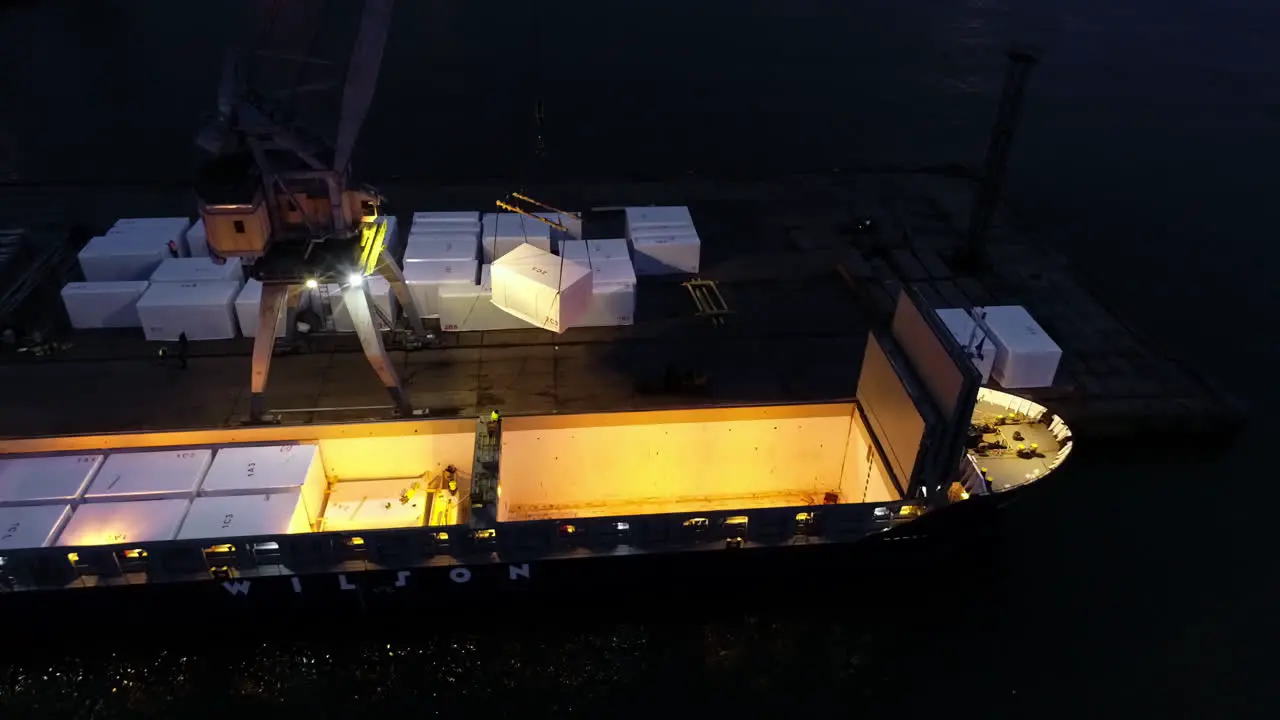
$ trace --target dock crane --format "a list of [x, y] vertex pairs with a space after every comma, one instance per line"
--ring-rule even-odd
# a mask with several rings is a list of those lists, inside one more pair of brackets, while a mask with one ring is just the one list
[[211, 254], [219, 258], [239, 258], [263, 287], [252, 357], [250, 423], [265, 421], [264, 396], [279, 322], [285, 322], [289, 336], [295, 332], [294, 318], [305, 289], [338, 287], [368, 361], [391, 396], [395, 411], [405, 416], [414, 410], [384, 345], [365, 278], [377, 274], [390, 282], [415, 342], [430, 339], [399, 266], [386, 247], [387, 222], [377, 216], [383, 199], [375, 189], [352, 182], [350, 162], [355, 142], [373, 98], [395, 0], [364, 0], [340, 93], [340, 111], [331, 143], [298, 124], [299, 96], [338, 87], [336, 80], [306, 86], [299, 82], [304, 70], [335, 65], [312, 57], [321, 20], [328, 16], [329, 4], [264, 0], [260, 8], [256, 51], [230, 50], [225, 58], [215, 114], [196, 140], [204, 155], [197, 182], [200, 215], [205, 225]]

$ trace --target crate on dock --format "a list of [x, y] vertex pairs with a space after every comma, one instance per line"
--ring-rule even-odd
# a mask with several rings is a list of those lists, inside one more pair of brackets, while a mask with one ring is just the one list
[[428, 491], [422, 478], [338, 482], [331, 488], [323, 519], [323, 531], [376, 530], [422, 526], [431, 508], [432, 492]]
[[190, 506], [190, 501], [185, 499], [159, 499], [89, 504], [78, 507], [58, 537], [57, 547], [74, 547], [170, 541], [175, 538]]
[[167, 239], [163, 236], [147, 234], [122, 234], [92, 238], [78, 254], [78, 259], [87, 282], [146, 281], [165, 259], [171, 257]]
[[544, 329], [561, 332], [577, 323], [591, 306], [592, 277], [591, 268], [572, 260], [564, 259], [530, 245], [523, 245], [506, 255], [492, 265], [491, 276], [493, 291], [492, 302], [504, 311]]
[[101, 454], [70, 455], [29, 457], [16, 457], [0, 459], [0, 506], [9, 506], [74, 503], [78, 501], [102, 464], [105, 457]]
[[551, 253], [551, 230], [550, 226], [534, 218], [518, 213], [486, 213], [483, 217], [480, 241], [483, 261], [491, 264], [525, 244], [548, 253]]
[[589, 308], [576, 323], [574, 327], [590, 327], [630, 325], [634, 323], [637, 281], [636, 275], [627, 257], [604, 259], [592, 259], [592, 295]]
[[137, 303], [149, 287], [149, 282], [143, 281], [89, 282], [72, 282], [63, 287], [61, 295], [71, 326], [75, 329], [129, 328], [142, 326], [137, 309]]
[[471, 287], [476, 283], [478, 271], [478, 262], [472, 259], [453, 262], [438, 261], [434, 262], [406, 262], [403, 269], [407, 287], [413, 297], [419, 313], [422, 317], [441, 317], [440, 294], [443, 288]]
[[196, 497], [177, 536], [179, 540], [196, 539], [212, 540], [252, 536], [305, 533], [313, 529], [301, 488], [295, 488], [279, 492], [250, 495], [229, 495]]
[[51, 546], [73, 513], [70, 504], [54, 504], [50, 505], [19, 507], [0, 507], [0, 528], [5, 528], [5, 532], [0, 535], [0, 551], [5, 551], [46, 547]]
[[127, 218], [118, 220], [107, 232], [107, 236], [124, 235], [144, 235], [153, 236], [163, 239], [166, 245], [171, 241], [182, 257], [190, 256], [188, 235], [192, 222], [187, 217], [160, 217], [158, 218]]
[[439, 317], [442, 331], [489, 331], [523, 329], [533, 329], [535, 326], [502, 310], [492, 303], [491, 267], [485, 264], [481, 269], [480, 284], [454, 284], [444, 285], [439, 288]]
[[299, 491], [306, 508], [308, 521], [313, 524], [318, 520], [323, 503], [327, 482], [318, 447], [314, 445], [291, 444], [224, 448], [218, 451], [198, 494], [203, 497], [220, 496], [255, 495]]
[[192, 499], [212, 461], [213, 451], [208, 449], [182, 449], [144, 452], [118, 452], [108, 456], [84, 495], [84, 503], [116, 501], [156, 499]]
[[404, 263], [431, 262], [450, 262], [455, 263], [474, 262], [478, 259], [478, 237], [462, 234], [440, 233], [431, 235], [411, 235], [405, 248]]
[[624, 260], [631, 261], [631, 257], [628, 242], [624, 237], [619, 239], [598, 239], [585, 241], [588, 256], [591, 261], [604, 260]]
[[222, 263], [218, 263], [208, 258], [185, 257], [181, 258], [165, 258], [149, 278], [151, 283], [168, 282], [192, 282], [243, 281], [244, 275], [239, 258], [231, 258]]
[[183, 332], [189, 340], [211, 340], [230, 339], [238, 336], [234, 304], [241, 289], [240, 281], [207, 281], [209, 282], [153, 283], [138, 302], [137, 310], [147, 340], [176, 341]]
[[[258, 326], [259, 311], [262, 294], [262, 283], [255, 279], [250, 279], [245, 284], [237, 296], [235, 302], [235, 311], [240, 331], [243, 336], [251, 338], [256, 337]], [[285, 320], [287, 316], [287, 308], [282, 305], [278, 316], [276, 337], [282, 337], [286, 336], [287, 326]]]

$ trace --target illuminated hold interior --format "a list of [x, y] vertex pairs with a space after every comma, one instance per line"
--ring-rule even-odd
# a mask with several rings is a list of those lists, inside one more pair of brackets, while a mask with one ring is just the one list
[[[413, 421], [0, 441], [0, 517], [29, 526], [17, 539], [0, 541], [0, 551], [19, 547], [117, 545], [175, 540], [205, 540], [228, 553], [238, 538], [319, 531], [345, 532], [426, 526], [445, 527], [467, 522], [477, 423], [469, 420]], [[838, 404], [504, 418], [498, 497], [498, 522], [813, 506], [834, 503], [884, 503], [899, 499], [896, 488], [853, 403]], [[120, 468], [121, 481], [102, 477], [99, 468]], [[40, 483], [57, 476], [59, 487], [38, 492]], [[199, 482], [192, 483], [191, 467], [201, 470]]]
[[980, 444], [969, 449], [969, 456], [977, 473], [985, 477], [990, 489], [997, 492], [1014, 488], [1042, 478], [1057, 469], [1070, 453], [1074, 445], [1071, 430], [1062, 418], [1035, 402], [1001, 391], [984, 387], [979, 389], [973, 420], [973, 425], [993, 431], [981, 433]]

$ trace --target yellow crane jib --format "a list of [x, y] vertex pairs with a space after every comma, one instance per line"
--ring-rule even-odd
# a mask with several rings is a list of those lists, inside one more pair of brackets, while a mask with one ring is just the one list
[[388, 225], [384, 222], [375, 222], [363, 225], [361, 232], [361, 247], [360, 268], [363, 274], [369, 275], [375, 272], [385, 244], [385, 237]]
[[531, 213], [525, 210], [502, 201], [496, 201], [496, 205], [501, 209], [517, 213], [546, 224], [551, 227], [564, 232], [568, 232], [567, 228], [557, 222]]

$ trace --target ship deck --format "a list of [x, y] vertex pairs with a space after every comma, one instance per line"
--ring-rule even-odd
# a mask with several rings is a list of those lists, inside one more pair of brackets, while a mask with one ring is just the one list
[[[887, 320], [897, 290], [909, 283], [934, 307], [998, 304], [1024, 304], [1065, 351], [1054, 387], [1021, 393], [1063, 416], [1080, 437], [1124, 439], [1139, 431], [1165, 437], [1231, 430], [1242, 417], [1236, 404], [1190, 368], [1129, 327], [1062, 258], [1000, 220], [992, 230], [990, 261], [977, 269], [952, 268], [944, 259], [962, 240], [972, 188], [968, 181], [927, 175], [875, 174], [727, 181], [689, 177], [671, 182], [551, 184], [528, 191], [563, 208], [674, 203], [691, 206], [703, 243], [703, 278], [717, 280], [732, 312], [722, 328], [696, 316], [693, 301], [679, 284], [641, 281], [635, 327], [570, 330], [560, 337], [539, 330], [445, 335], [443, 347], [393, 355], [416, 406], [438, 416], [470, 415], [497, 409], [509, 414], [626, 410], [662, 407], [822, 401], [853, 397], [868, 329]], [[71, 349], [45, 360], [0, 353], [6, 412], [0, 418], [0, 435], [19, 436], [235, 425], [248, 411], [249, 340], [193, 344], [189, 370], [161, 367], [139, 332], [75, 333]], [[118, 217], [189, 214], [189, 188], [9, 188], [0, 193], [0, 224], [30, 226], [42, 221], [74, 219], [90, 228], [105, 228]], [[274, 409], [387, 405], [388, 398], [353, 345], [275, 359], [267, 402]], [[381, 185], [399, 215], [426, 208], [487, 208], [510, 189], [496, 186], [434, 187]], [[699, 394], [673, 394], [660, 387], [668, 364], [703, 372], [708, 386]], [[290, 421], [357, 419], [380, 415], [377, 411], [361, 410], [322, 415], [289, 414]], [[875, 217], [878, 233], [857, 236], [852, 229], [855, 217]]]

